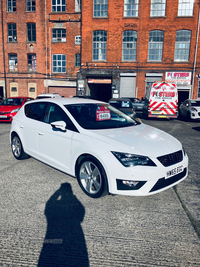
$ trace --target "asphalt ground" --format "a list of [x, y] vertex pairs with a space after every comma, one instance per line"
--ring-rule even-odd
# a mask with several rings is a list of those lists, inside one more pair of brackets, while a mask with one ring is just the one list
[[142, 121], [168, 132], [177, 138], [182, 142], [189, 157], [189, 175], [182, 183], [161, 193], [146, 197], [132, 197], [116, 195], [109, 195], [99, 199], [92, 199], [86, 196], [79, 187], [76, 179], [54, 169], [32, 158], [18, 162], [12, 155], [9, 142], [9, 136], [10, 124], [0, 123], [0, 146], [1, 150], [0, 157], [0, 266], [106, 266], [120, 267], [125, 266], [162, 266], [171, 267], [200, 266], [200, 176], [199, 172], [200, 144], [200, 123], [175, 120], [145, 120], [139, 116]]

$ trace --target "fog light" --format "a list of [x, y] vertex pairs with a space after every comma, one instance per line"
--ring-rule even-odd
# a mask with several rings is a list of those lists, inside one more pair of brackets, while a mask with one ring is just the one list
[[117, 185], [117, 190], [138, 190], [147, 182], [145, 181], [131, 181], [116, 179]]
[[122, 181], [122, 183], [126, 185], [132, 187], [134, 187], [140, 182], [136, 181]]

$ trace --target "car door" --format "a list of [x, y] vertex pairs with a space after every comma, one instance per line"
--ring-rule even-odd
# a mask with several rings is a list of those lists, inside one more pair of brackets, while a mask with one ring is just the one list
[[[66, 172], [70, 174], [71, 172], [70, 156], [71, 152], [71, 146], [73, 135], [76, 130], [69, 118], [62, 108], [56, 104], [52, 103], [48, 103], [47, 110], [45, 115], [44, 122], [40, 124], [38, 131], [38, 146], [39, 156], [40, 160], [62, 171]], [[57, 121], [64, 121], [66, 124], [66, 130], [59, 129], [52, 126], [51, 123], [55, 122]]]
[[26, 104], [24, 108], [24, 112], [25, 114], [23, 121], [21, 121], [19, 125], [20, 129], [20, 137], [21, 137], [25, 152], [31, 156], [38, 158], [38, 129], [44, 116], [47, 103], [41, 102], [33, 103], [29, 102], [31, 103]]

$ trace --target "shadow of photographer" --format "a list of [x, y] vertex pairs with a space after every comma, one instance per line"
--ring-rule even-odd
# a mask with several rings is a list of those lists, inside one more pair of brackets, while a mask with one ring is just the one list
[[45, 266], [60, 266], [81, 266], [85, 267], [89, 266], [88, 255], [84, 235], [82, 230], [81, 223], [83, 221], [85, 210], [83, 206], [73, 193], [70, 184], [64, 183], [50, 198], [46, 203], [45, 214], [47, 221], [47, 230], [43, 245], [39, 259], [38, 263], [38, 267]]

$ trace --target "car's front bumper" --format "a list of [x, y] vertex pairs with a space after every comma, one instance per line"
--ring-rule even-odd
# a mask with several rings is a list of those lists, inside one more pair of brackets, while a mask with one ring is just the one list
[[[177, 184], [186, 178], [188, 174], [188, 158], [185, 154], [182, 161], [176, 164], [174, 164], [168, 167], [164, 167], [159, 161], [155, 160], [154, 161], [158, 167], [139, 166], [131, 167], [124, 167], [120, 162], [116, 162], [117, 158], [110, 161], [109, 167], [106, 171], [108, 175], [109, 192], [113, 194], [129, 195], [138, 196], [144, 196], [153, 194], [158, 193], [167, 189]], [[180, 166], [182, 171], [180, 173], [176, 173], [170, 177], [166, 179], [166, 174], [171, 171], [180, 168]], [[133, 182], [137, 186], [129, 186], [125, 184], [128, 181]]]

